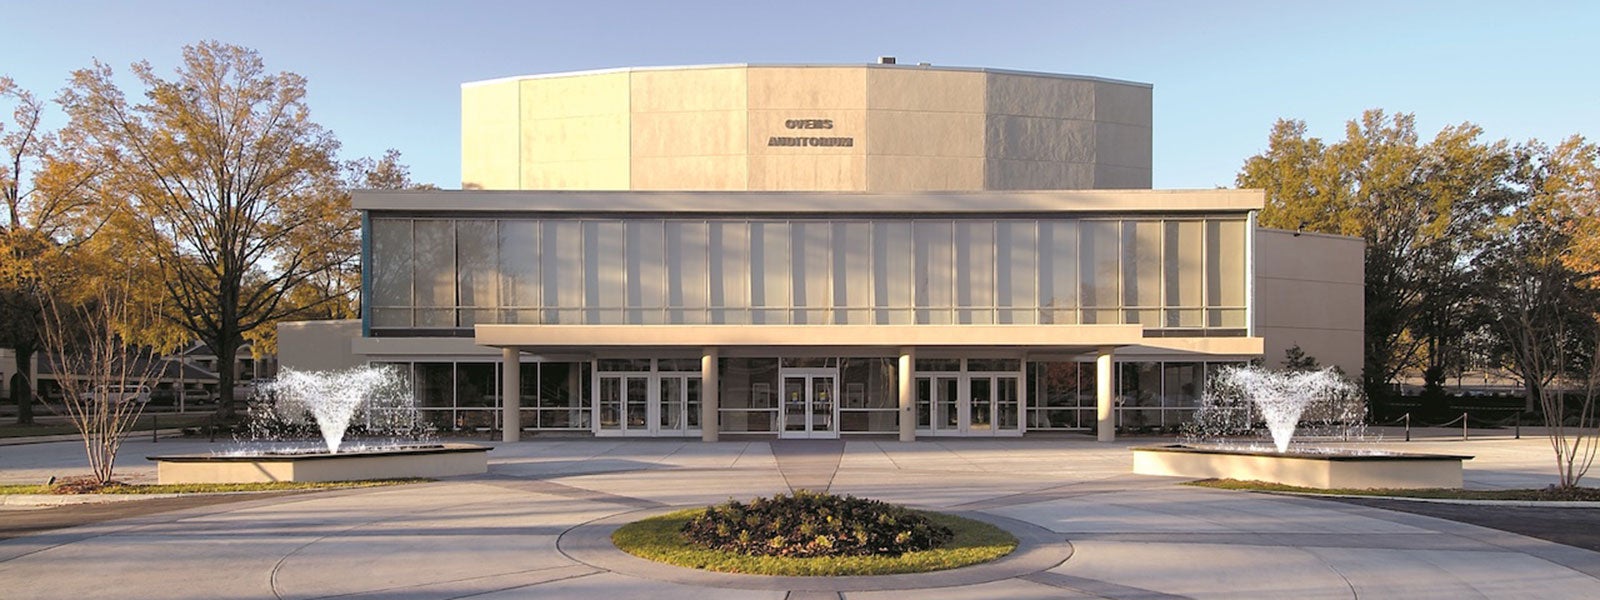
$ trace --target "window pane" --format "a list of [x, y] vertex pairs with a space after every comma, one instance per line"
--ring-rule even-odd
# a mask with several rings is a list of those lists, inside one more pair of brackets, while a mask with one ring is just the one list
[[622, 322], [622, 308], [626, 301], [624, 281], [626, 277], [625, 231], [621, 221], [589, 221], [583, 223], [584, 244], [585, 322], [591, 324], [618, 324]]
[[730, 310], [718, 310], [713, 312], [712, 323], [749, 323], [747, 308], [751, 307], [750, 294], [752, 288], [750, 254], [751, 248], [748, 225], [743, 222], [714, 222], [709, 225], [710, 245], [710, 302], [713, 307], [724, 307]]
[[[412, 225], [410, 220], [398, 219], [374, 219], [371, 224], [372, 230], [372, 306], [377, 307], [393, 306], [404, 307], [412, 306]], [[409, 311], [393, 311], [394, 316], [387, 324], [410, 326]]]
[[[1128, 307], [1161, 307], [1160, 280], [1162, 266], [1161, 255], [1162, 233], [1161, 223], [1153, 221], [1123, 221], [1123, 294], [1124, 305]], [[1147, 322], [1146, 326], [1159, 326], [1157, 322]]]
[[[488, 220], [456, 220], [456, 249], [458, 272], [458, 305], [464, 307], [495, 307], [498, 300], [498, 277], [495, 264], [498, 242], [495, 222]], [[461, 311], [460, 327], [469, 327], [479, 322], [492, 323], [497, 320], [495, 311]]]
[[[1082, 305], [1088, 307], [1118, 307], [1120, 224], [1115, 221], [1081, 221], [1080, 260], [1082, 281], [1081, 285]], [[1104, 320], [1100, 314], [1086, 311], [1084, 323], [1120, 322], [1116, 319]]]
[[1039, 260], [1037, 228], [1033, 221], [1002, 221], [996, 224], [996, 306], [1012, 307], [1020, 310], [1002, 311], [999, 323], [1033, 323], [1038, 300], [1035, 294]]
[[667, 305], [688, 310], [670, 310], [669, 322], [698, 324], [707, 322], [705, 308], [709, 306], [708, 262], [708, 227], [706, 223], [690, 222], [667, 222], [665, 226], [666, 242], [666, 271]]
[[456, 364], [456, 402], [458, 407], [473, 407], [486, 408], [499, 406], [496, 371], [497, 363], [463, 363]]
[[415, 289], [417, 306], [430, 307], [454, 307], [456, 299], [454, 230], [449, 220], [416, 220], [415, 225]]
[[842, 310], [835, 310], [833, 322], [843, 324], [862, 324], [870, 322], [869, 313], [861, 310], [872, 306], [871, 295], [874, 286], [873, 273], [873, 249], [870, 224], [862, 222], [834, 223], [833, 230], [833, 305]]
[[[584, 287], [583, 270], [583, 247], [580, 221], [552, 221], [543, 223], [541, 244], [542, 248], [540, 259], [544, 285], [543, 302], [547, 306], [569, 309], [582, 308]], [[554, 311], [547, 311], [545, 323], [579, 323], [579, 314], [576, 310]]]
[[1164, 405], [1169, 408], [1191, 408], [1197, 406], [1201, 391], [1200, 375], [1202, 363], [1164, 363], [1164, 391], [1163, 395]]
[[[1039, 300], [1041, 323], [1071, 324], [1078, 322], [1076, 310], [1079, 304], [1078, 285], [1079, 249], [1079, 223], [1074, 221], [1044, 221], [1039, 223], [1038, 256]], [[1091, 267], [1084, 272], [1093, 275]], [[1086, 257], [1084, 264], [1092, 265]], [[1086, 280], [1085, 289], [1090, 284]]]
[[[1170, 221], [1165, 224], [1166, 233], [1164, 263], [1165, 267], [1166, 305], [1170, 307], [1199, 307], [1203, 305], [1202, 282], [1205, 272], [1204, 266], [1203, 221]], [[1199, 327], [1202, 323], [1200, 310], [1168, 311], [1167, 327]]]
[[[830, 235], [831, 225], [824, 222], [797, 222], [791, 224], [792, 292], [792, 306], [816, 309], [828, 308], [831, 304], [831, 257], [832, 253]], [[795, 311], [794, 323], [825, 323], [825, 311]]]
[[[787, 310], [790, 300], [790, 268], [789, 227], [787, 223], [753, 222], [750, 226], [750, 246], [752, 270], [751, 283], [751, 306]], [[781, 324], [788, 322], [786, 310], [767, 310], [754, 312], [752, 322]]]
[[1208, 274], [1208, 305], [1218, 307], [1243, 307], [1245, 303], [1245, 222], [1241, 220], [1209, 220], [1207, 224], [1207, 251], [1206, 262]]
[[[500, 306], [529, 308], [540, 306], [540, 276], [539, 222], [531, 220], [504, 220], [499, 222], [498, 272], [500, 279]], [[522, 322], [519, 318], [507, 322]]]
[[955, 253], [955, 283], [956, 305], [966, 307], [974, 307], [978, 309], [960, 311], [958, 322], [965, 324], [985, 324], [993, 322], [993, 312], [987, 309], [994, 305], [995, 270], [994, 261], [994, 236], [993, 223], [989, 221], [959, 221], [955, 223], [956, 230]]
[[953, 306], [953, 252], [952, 223], [948, 221], [916, 222], [915, 229], [916, 289], [917, 323], [949, 324], [952, 317], [949, 308]]
[[911, 322], [911, 313], [908, 309], [913, 305], [914, 273], [914, 255], [911, 224], [906, 222], [878, 222], [873, 224], [874, 304], [880, 308], [874, 321], [879, 324], [907, 324]]
[[660, 309], [665, 306], [664, 261], [664, 237], [662, 221], [641, 221], [626, 222], [627, 239], [626, 244], [626, 305], [630, 308], [626, 322], [636, 324], [657, 324], [663, 322], [664, 313]]

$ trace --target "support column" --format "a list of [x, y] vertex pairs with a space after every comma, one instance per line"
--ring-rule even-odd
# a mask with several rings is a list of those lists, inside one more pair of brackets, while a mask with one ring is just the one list
[[520, 382], [520, 350], [513, 347], [502, 348], [502, 442], [520, 442], [521, 427], [520, 412], [521, 405]]
[[704, 348], [701, 366], [701, 408], [700, 421], [703, 442], [717, 442], [719, 438], [719, 348]]
[[1096, 362], [1097, 371], [1097, 439], [1101, 442], [1110, 442], [1115, 440], [1115, 429], [1113, 394], [1114, 372], [1114, 348], [1106, 347], [1099, 350]]
[[899, 440], [903, 442], [911, 442], [916, 440], [915, 430], [917, 421], [915, 395], [916, 391], [914, 374], [915, 354], [914, 348], [901, 348], [898, 364], [898, 399], [900, 412], [899, 417]]

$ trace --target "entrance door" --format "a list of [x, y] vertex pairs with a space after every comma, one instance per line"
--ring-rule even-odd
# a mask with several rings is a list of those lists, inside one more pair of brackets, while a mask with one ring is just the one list
[[966, 375], [967, 386], [965, 390], [967, 397], [961, 408], [961, 433], [980, 436], [1020, 434], [1019, 380], [1015, 375], [984, 375]]
[[784, 438], [838, 438], [837, 421], [838, 410], [837, 401], [837, 369], [827, 368], [823, 369], [784, 369], [782, 375], [782, 399], [783, 427], [780, 435]]
[[960, 404], [961, 399], [959, 377], [955, 375], [918, 377], [918, 428], [928, 430], [934, 435], [959, 433], [961, 429]]
[[621, 375], [603, 374], [598, 378], [599, 390], [597, 406], [597, 423], [601, 433], [628, 435], [646, 435], [650, 434], [649, 403], [649, 377], [645, 375]]
[[658, 401], [653, 403], [656, 415], [653, 432], [668, 435], [686, 435], [693, 431], [699, 430], [701, 378], [695, 377], [668, 375], [660, 377]]

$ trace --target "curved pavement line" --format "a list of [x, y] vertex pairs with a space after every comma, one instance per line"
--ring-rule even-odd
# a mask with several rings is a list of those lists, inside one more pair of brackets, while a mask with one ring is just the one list
[[665, 564], [627, 554], [612, 544], [610, 534], [623, 525], [645, 518], [694, 507], [683, 506], [628, 511], [597, 519], [572, 527], [557, 538], [557, 550], [571, 560], [620, 575], [663, 581], [693, 586], [769, 591], [846, 592], [935, 588], [980, 584], [1042, 573], [1062, 564], [1072, 556], [1073, 547], [1063, 536], [1027, 522], [979, 512], [958, 512], [953, 514], [985, 522], [1004, 529], [1018, 539], [1018, 548], [1010, 554], [991, 562], [954, 569], [924, 573], [866, 576], [770, 576], [713, 572]]
[[1524, 555], [1540, 559], [1596, 579], [1600, 579], [1600, 552], [1593, 551], [1520, 534], [1448, 519], [1341, 502], [1335, 500], [1297, 496], [1279, 496], [1290, 501], [1314, 503], [1318, 508], [1410, 526], [1440, 534], [1457, 536], [1500, 551]]

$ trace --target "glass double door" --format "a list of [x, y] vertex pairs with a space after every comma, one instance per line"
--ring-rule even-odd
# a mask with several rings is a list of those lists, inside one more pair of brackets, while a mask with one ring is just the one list
[[926, 417], [919, 416], [919, 426], [930, 431], [934, 435], [969, 435], [974, 436], [1020, 434], [1019, 376], [1012, 374], [950, 374], [917, 377], [918, 411], [925, 411]]
[[615, 435], [658, 436], [690, 435], [699, 431], [701, 378], [693, 376], [649, 373], [619, 374], [604, 373], [598, 377], [597, 427], [601, 434]]
[[781, 374], [782, 386], [782, 438], [838, 438], [838, 370], [833, 368], [814, 369], [783, 369]]

